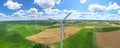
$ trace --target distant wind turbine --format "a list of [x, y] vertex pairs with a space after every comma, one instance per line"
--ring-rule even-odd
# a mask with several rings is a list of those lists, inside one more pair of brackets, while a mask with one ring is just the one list
[[23, 17], [21, 17], [25, 19], [24, 23], [26, 28], [27, 26], [27, 21], [25, 16]]
[[35, 21], [35, 29], [37, 29], [37, 18]]
[[35, 29], [37, 29], [37, 16], [36, 15], [34, 15], [30, 17], [33, 17], [34, 22], [35, 26], [34, 24]]

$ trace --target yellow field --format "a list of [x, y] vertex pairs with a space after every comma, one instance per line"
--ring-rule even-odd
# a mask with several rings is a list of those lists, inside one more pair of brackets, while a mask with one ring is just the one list
[[[59, 42], [59, 36], [60, 38], [59, 32], [60, 34], [60, 29], [59, 28], [56, 28], [52, 29], [47, 29], [42, 32], [39, 33], [31, 36], [26, 37], [26, 39], [33, 41], [37, 43], [48, 44], [46, 45], [52, 44], [58, 42]], [[78, 32], [80, 29], [81, 28], [73, 27], [65, 27], [65, 29], [63, 35], [63, 40]]]

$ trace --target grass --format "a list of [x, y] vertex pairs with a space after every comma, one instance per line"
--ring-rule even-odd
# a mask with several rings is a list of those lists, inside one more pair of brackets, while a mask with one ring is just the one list
[[17, 32], [24, 37], [32, 35], [40, 32], [47, 28], [48, 28], [48, 26], [44, 26], [38, 25], [36, 29], [34, 25], [27, 25], [25, 28], [25, 25], [18, 24], [13, 26], [9, 28], [8, 28], [6, 33], [9, 34], [13, 32]]
[[110, 26], [112, 24], [108, 24], [105, 22], [99, 22], [96, 24], [91, 23], [93, 22], [88, 22], [84, 23], [80, 22], [81, 23], [73, 23], [67, 24], [65, 25], [72, 26], [80, 27], [89, 26]]
[[[55, 23], [51, 23], [47, 21], [41, 21], [39, 22], [38, 20], [38, 24], [37, 29], [35, 26], [33, 21], [28, 21], [26, 26], [24, 22], [0, 22], [0, 48], [32, 48], [35, 44], [36, 46], [36, 43], [29, 41], [25, 39], [26, 36], [30, 36], [34, 34], [36, 34], [48, 28], [57, 28], [60, 26], [51, 26]], [[95, 42], [94, 44], [92, 40], [93, 38], [92, 34], [93, 35], [92, 31], [93, 33], [93, 29], [84, 28], [85, 29], [83, 29], [69, 38], [63, 41], [64, 42], [64, 46], [62, 47], [67, 48], [96, 48], [95, 46]], [[65, 24], [65, 26], [73, 26], [82, 28], [85, 26], [93, 26], [95, 25], [89, 22], [86, 24], [81, 23], [71, 24]], [[98, 26], [109, 26], [109, 24], [107, 24], [100, 22], [100, 23], [96, 25]], [[101, 29], [97, 29], [100, 31], [103, 31], [108, 30], [106, 31], [111, 31], [111, 28], [107, 29], [105, 28]], [[59, 43], [57, 43], [53, 45], [57, 48], [59, 48]], [[118, 28], [112, 28], [112, 30], [118, 30]], [[119, 28], [120, 30], [120, 27]]]
[[[69, 38], [64, 40], [63, 43], [63, 48], [96, 48], [95, 43], [93, 43], [93, 32], [92, 34], [93, 30], [94, 29], [85, 28], [81, 30], [80, 31]], [[59, 48], [59, 43], [54, 44], [55, 47], [58, 48]]]
[[106, 27], [108, 28], [97, 28], [97, 32], [109, 32], [117, 30], [120, 30], [120, 27], [108, 27], [110, 28]]
[[40, 24], [38, 24], [37, 28], [35, 27], [34, 22], [27, 22], [27, 25], [25, 26], [24, 22], [3, 22], [5, 23], [0, 23], [0, 48], [32, 48], [33, 45], [37, 43], [34, 43], [25, 39], [26, 36], [28, 36], [39, 33], [40, 32], [49, 27], [50, 25], [47, 24], [46, 26], [44, 23]]
[[111, 24], [113, 24], [120, 25], [120, 22], [111, 22]]

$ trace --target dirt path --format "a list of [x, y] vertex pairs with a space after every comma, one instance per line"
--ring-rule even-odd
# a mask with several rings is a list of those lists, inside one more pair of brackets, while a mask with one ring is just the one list
[[120, 30], [116, 31], [110, 32], [99, 33], [101, 32], [96, 33], [98, 46], [100, 48], [120, 48]]
[[[39, 43], [45, 44], [49, 45], [53, 43], [59, 42], [59, 37], [60, 29], [59, 28], [56, 28], [52, 29], [47, 29], [44, 31], [34, 35], [26, 37], [26, 39], [27, 39], [34, 42]], [[80, 30], [80, 28], [74, 27], [65, 27], [65, 31], [63, 32], [65, 32], [65, 36], [63, 36], [63, 39], [65, 39], [76, 33]]]

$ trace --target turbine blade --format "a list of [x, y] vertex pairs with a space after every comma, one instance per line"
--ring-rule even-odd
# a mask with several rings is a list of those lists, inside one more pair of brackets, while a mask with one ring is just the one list
[[59, 21], [49, 18], [48, 18], [50, 21], [59, 22]]
[[66, 16], [65, 17], [63, 20], [63, 21], [69, 16], [73, 13], [71, 12]]

